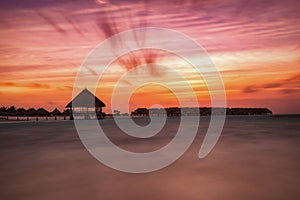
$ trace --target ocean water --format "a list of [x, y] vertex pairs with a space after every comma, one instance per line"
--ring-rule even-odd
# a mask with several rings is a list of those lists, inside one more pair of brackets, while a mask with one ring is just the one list
[[[61, 199], [65, 200], [98, 199], [195, 199], [231, 199], [300, 199], [300, 116], [276, 115], [272, 116], [228, 116], [221, 136], [212, 152], [204, 159], [198, 159], [198, 153], [209, 123], [209, 117], [202, 117], [199, 130], [196, 138], [184, 155], [171, 165], [158, 171], [144, 174], [132, 174], [120, 172], [105, 166], [91, 156], [82, 144], [77, 134], [73, 121], [40, 121], [18, 122], [0, 122], [0, 199], [14, 199], [46, 200]], [[146, 152], [156, 150], [167, 144], [172, 140], [180, 122], [178, 118], [168, 118], [167, 123], [161, 132], [152, 138], [142, 139], [137, 139], [124, 134], [115, 125], [113, 119], [106, 119], [99, 122], [112, 142], [124, 149], [136, 152]], [[135, 123], [146, 126], [149, 120], [144, 118], [137, 118]]]

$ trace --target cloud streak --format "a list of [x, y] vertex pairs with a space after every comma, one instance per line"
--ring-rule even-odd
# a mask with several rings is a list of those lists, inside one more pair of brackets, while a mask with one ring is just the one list
[[[262, 90], [271, 89], [282, 89], [281, 92], [286, 94], [295, 93], [295, 92], [300, 90], [300, 74], [296, 74], [298, 75], [294, 75], [289, 78], [281, 80], [279, 80], [275, 82], [268, 83], [260, 85], [256, 85], [246, 86], [243, 90], [244, 93], [254, 93]], [[292, 89], [283, 89], [281, 88], [293, 86], [291, 85], [294, 85], [298, 88]]]
[[0, 83], [0, 87], [19, 88], [25, 88], [36, 89], [41, 89], [39, 88], [47, 89], [51, 87], [47, 84], [35, 83], [23, 83], [7, 82], [3, 82], [5, 83]]

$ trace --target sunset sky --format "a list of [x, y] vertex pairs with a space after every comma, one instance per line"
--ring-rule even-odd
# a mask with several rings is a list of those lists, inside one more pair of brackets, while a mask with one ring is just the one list
[[[74, 81], [78, 70], [87, 56], [99, 43], [116, 33], [134, 28], [139, 28], [147, 26], [173, 29], [183, 33], [196, 41], [204, 47], [222, 75], [227, 95], [227, 103], [229, 107], [267, 107], [277, 114], [288, 113], [300, 113], [300, 0], [175, 0], [156, 0], [152, 1], [134, 0], [119, 1], [115, 0], [66, 0], [62, 1], [46, 0], [11, 0], [0, 2], [0, 71], [1, 75], [0, 84], [0, 106], [8, 106], [13, 105], [26, 108], [32, 107], [36, 108], [43, 107], [51, 111], [56, 107], [63, 111], [65, 105], [71, 100]], [[177, 104], [176, 98], [168, 89], [154, 85], [150, 85], [145, 88], [141, 88], [133, 95], [132, 100], [133, 107], [148, 107], [156, 103], [160, 103], [165, 106], [173, 106]], [[209, 106], [209, 96], [203, 81], [195, 81], [187, 66], [178, 59], [168, 54], [157, 59], [163, 64], [171, 66], [187, 75], [196, 91], [201, 106]], [[127, 69], [114, 62], [100, 82], [96, 95], [109, 106], [104, 111], [109, 112], [110, 93], [116, 81]], [[141, 75], [150, 79], [156, 76], [166, 76], [166, 80], [176, 82], [162, 70], [156, 68]]]

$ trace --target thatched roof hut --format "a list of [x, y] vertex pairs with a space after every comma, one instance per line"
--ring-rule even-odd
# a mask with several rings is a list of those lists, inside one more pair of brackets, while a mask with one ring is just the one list
[[27, 113], [26, 109], [22, 108], [18, 108], [17, 110], [17, 114], [23, 116], [27, 114]]
[[49, 115], [49, 113], [46, 109], [42, 108], [38, 108], [37, 110], [37, 114], [40, 116], [45, 116]]
[[106, 106], [103, 102], [89, 91], [90, 90], [85, 89], [79, 93], [75, 98], [66, 105], [66, 108], [71, 108], [73, 107], [72, 105], [74, 101], [77, 107], [79, 107], [77, 106], [88, 108], [101, 108]]
[[61, 115], [61, 112], [56, 108], [50, 113], [55, 116]]
[[67, 108], [71, 109], [72, 113], [72, 117], [73, 119], [73, 115], [79, 118], [79, 117], [83, 116], [86, 119], [94, 118], [96, 114], [97, 119], [98, 118], [104, 118], [102, 117], [106, 115], [102, 111], [102, 107], [103, 107], [107, 106], [98, 98], [88, 90], [86, 89], [85, 89], [79, 93], [75, 98], [66, 105], [66, 109]]
[[37, 113], [36, 109], [32, 108], [30, 108], [27, 110], [27, 114], [31, 116], [37, 115]]
[[149, 116], [149, 110], [146, 108], [139, 108], [135, 110], [136, 111], [131, 112], [131, 116]]
[[72, 110], [68, 108], [66, 109], [62, 112], [63, 115], [67, 115], [68, 117], [72, 112], [70, 111]]

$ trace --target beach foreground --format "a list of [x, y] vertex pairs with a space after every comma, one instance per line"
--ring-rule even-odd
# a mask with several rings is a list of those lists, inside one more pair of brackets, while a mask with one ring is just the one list
[[[232, 116], [227, 118], [224, 129], [218, 143], [210, 154], [204, 159], [198, 159], [198, 153], [209, 123], [209, 118], [205, 117], [201, 119], [200, 128], [196, 139], [188, 150], [181, 158], [171, 165], [159, 171], [143, 174], [130, 174], [117, 171], [105, 166], [91, 156], [82, 144], [77, 134], [73, 121], [40, 121], [18, 122], [0, 122], [0, 199], [28, 199], [32, 200], [39, 199], [47, 200], [60, 199], [66, 200], [87, 199], [207, 199], [250, 199], [300, 199], [300, 141], [299, 124], [300, 116]], [[163, 131], [151, 139], [134, 139], [121, 133], [119, 129], [114, 126], [113, 119], [100, 120], [100, 124], [114, 143], [125, 149], [137, 152], [145, 152], [157, 149], [169, 142], [178, 124], [178, 118], [170, 118]], [[140, 118], [137, 123], [146, 124], [145, 119]]]

